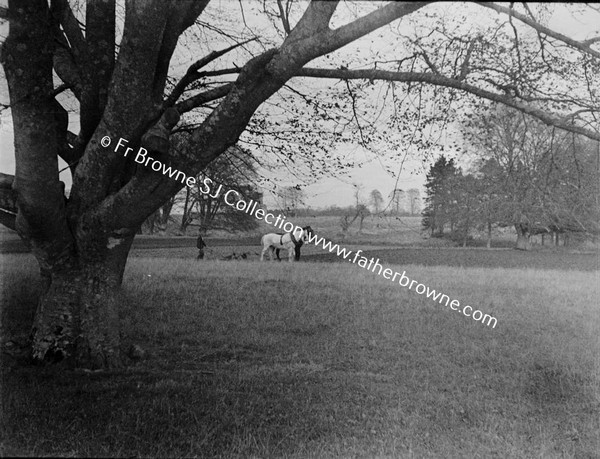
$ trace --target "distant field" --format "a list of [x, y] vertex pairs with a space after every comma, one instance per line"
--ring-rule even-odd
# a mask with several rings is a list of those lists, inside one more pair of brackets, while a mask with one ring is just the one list
[[[351, 228], [347, 235], [342, 234], [339, 224], [339, 217], [298, 217], [289, 220], [303, 227], [309, 225], [321, 236], [331, 239], [340, 240], [344, 237], [345, 242], [378, 245], [401, 244], [405, 245], [420, 244], [424, 241], [420, 231], [421, 218], [417, 217], [402, 217], [398, 219], [393, 217], [381, 218], [370, 217], [365, 219], [364, 230], [361, 234], [357, 234], [358, 226]], [[261, 236], [269, 232], [282, 232], [280, 229], [260, 221], [259, 228], [254, 232], [234, 234], [223, 231], [211, 231], [206, 238], [213, 246], [243, 246], [259, 245]], [[175, 236], [171, 234], [139, 235], [135, 237], [133, 249], [195, 247], [195, 239], [197, 235], [197, 228], [190, 228], [187, 236]], [[28, 251], [15, 232], [7, 230], [0, 230], [0, 253], [20, 253]]]
[[[448, 240], [428, 237], [421, 229], [421, 218], [417, 216], [413, 217], [370, 216], [365, 219], [362, 232], [358, 232], [358, 221], [353, 225], [347, 233], [342, 233], [339, 223], [341, 217], [325, 216], [313, 217], [309, 215], [288, 219], [299, 226], [310, 225], [319, 236], [337, 242], [346, 247], [366, 248], [370, 249], [408, 247], [447, 248], [457, 245]], [[157, 233], [153, 235], [137, 235], [133, 244], [133, 256], [172, 256], [178, 258], [187, 258], [191, 256], [185, 249], [195, 249], [197, 228], [189, 228], [187, 236], [175, 235], [176, 231], [172, 229], [166, 233]], [[209, 247], [207, 251], [209, 255], [216, 259], [236, 253], [245, 252], [251, 256], [260, 250], [260, 240], [262, 235], [271, 232], [281, 232], [281, 230], [261, 221], [258, 230], [246, 233], [230, 233], [223, 231], [211, 231], [205, 238]], [[14, 232], [0, 228], [0, 253], [23, 253], [29, 251]], [[494, 231], [493, 248], [513, 248], [516, 236], [510, 228]], [[583, 250], [598, 251], [598, 247], [590, 243], [583, 247], [576, 246], [567, 248], [562, 247], [558, 250]], [[471, 245], [479, 247], [485, 246], [484, 240], [478, 235], [479, 239], [472, 241]], [[304, 253], [310, 255], [322, 252], [315, 248], [305, 247]], [[531, 237], [535, 249], [540, 249], [541, 237]], [[319, 257], [319, 261], [334, 261], [331, 257]], [[392, 255], [393, 262], [404, 262]], [[547, 245], [543, 250], [550, 251], [555, 250]], [[489, 266], [504, 266], [501, 264], [493, 264]], [[410, 253], [403, 254], [411, 259]], [[143, 250], [153, 250], [142, 253]]]
[[[355, 251], [359, 249], [363, 250], [362, 256], [378, 258], [382, 264], [438, 266], [509, 268], [562, 269], [591, 271], [600, 269], [599, 251], [583, 252], [568, 250], [562, 246], [558, 249], [536, 250], [525, 252], [508, 249], [488, 250], [481, 248], [426, 247], [422, 242], [418, 245], [392, 246], [389, 241], [374, 238], [370, 239], [365, 234], [349, 236], [345, 239], [333, 237], [334, 241], [342, 247]], [[130, 257], [161, 257], [177, 259], [195, 259], [197, 255], [196, 237], [155, 237], [142, 235], [135, 238]], [[258, 260], [262, 248], [260, 244], [260, 234], [252, 236], [230, 236], [226, 238], [207, 237], [206, 260], [213, 260], [245, 254], [249, 261]], [[343, 262], [342, 258], [313, 245], [305, 244], [302, 249], [302, 261], [335, 262]], [[5, 233], [0, 245], [0, 253], [22, 253], [28, 251], [15, 233]], [[287, 257], [287, 252], [282, 251], [280, 256], [283, 260]], [[328, 237], [326, 233], [319, 232], [320, 236]], [[430, 240], [431, 244], [440, 242], [434, 239]]]
[[[358, 267], [340, 263], [265, 263], [133, 257], [126, 271], [121, 314], [126, 346], [136, 342], [149, 352], [149, 357], [125, 370], [95, 373], [19, 366], [3, 355], [0, 451], [4, 455], [188, 457], [570, 457], [593, 458], [600, 452], [600, 326], [598, 273], [562, 270], [431, 267], [409, 266], [407, 275], [498, 318], [498, 326], [494, 330]], [[0, 264], [4, 293], [2, 321], [3, 337], [29, 333], [19, 325], [18, 317], [30, 317], [35, 306], [37, 269], [30, 255], [3, 255]]]
[[[406, 266], [407, 265], [504, 268], [544, 269], [592, 271], [600, 269], [598, 253], [582, 253], [559, 251], [522, 252], [509, 249], [489, 250], [482, 249], [414, 248], [373, 248], [373, 246], [355, 245], [343, 245], [349, 250], [355, 251], [359, 249], [365, 250], [360, 254], [369, 258], [379, 259], [381, 264]], [[261, 247], [256, 245], [225, 245], [215, 246], [209, 240], [209, 246], [206, 251], [206, 260], [220, 259], [233, 254], [239, 255], [243, 253], [247, 254], [248, 261], [258, 261]], [[152, 258], [195, 259], [197, 254], [195, 247], [161, 248], [132, 250], [131, 258]], [[343, 259], [334, 254], [306, 246], [302, 250], [301, 262], [314, 262], [343, 263]], [[280, 258], [285, 259], [287, 252], [281, 251]], [[353, 255], [345, 262], [348, 264]]]

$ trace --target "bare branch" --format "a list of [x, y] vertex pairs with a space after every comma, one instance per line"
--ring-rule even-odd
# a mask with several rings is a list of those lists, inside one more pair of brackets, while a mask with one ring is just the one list
[[546, 110], [529, 105], [513, 98], [508, 94], [498, 94], [461, 81], [438, 74], [417, 72], [398, 72], [378, 70], [319, 69], [315, 68], [304, 68], [295, 74], [298, 76], [324, 78], [332, 78], [345, 80], [350, 79], [373, 79], [401, 82], [426, 83], [439, 86], [458, 89], [486, 99], [506, 105], [537, 118], [548, 125], [557, 127], [570, 132], [574, 132], [595, 140], [600, 140], [600, 132], [586, 129], [572, 124], [572, 118], [552, 115]]
[[175, 2], [171, 5], [166, 4], [162, 5], [163, 13], [167, 15], [167, 19], [164, 25], [162, 41], [160, 47], [156, 68], [155, 75], [156, 76], [153, 89], [154, 95], [157, 99], [162, 97], [164, 93], [164, 88], [172, 55], [177, 45], [178, 40], [183, 31], [192, 25], [202, 13], [208, 4], [208, 0], [199, 0], [197, 1]]
[[[207, 72], [201, 73], [197, 71], [211, 62], [225, 54], [240, 46], [242, 46], [257, 39], [256, 37], [236, 44], [224, 49], [218, 51], [214, 51], [197, 61], [189, 67], [185, 75], [177, 84], [165, 102], [165, 106], [171, 106], [175, 104], [178, 99], [183, 93], [188, 85], [194, 81], [204, 76], [215, 75], [220, 75], [225, 73], [214, 73], [210, 74]], [[226, 72], [228, 73], [239, 73], [239, 69], [236, 71]]]
[[291, 30], [289, 22], [289, 19], [284, 10], [281, 0], [277, 0], [277, 4], [279, 9], [280, 14], [280, 18], [281, 18], [284, 30], [288, 36], [290, 34]]
[[80, 65], [87, 54], [87, 44], [80, 27], [79, 23], [75, 17], [69, 4], [68, 0], [53, 0], [51, 10], [52, 13], [59, 21], [69, 42], [70, 48], [77, 64]]
[[242, 0], [238, 0], [238, 1], [240, 8], [240, 12], [242, 17], [242, 21], [243, 21], [245, 27], [248, 28], [248, 27], [245, 16]]
[[522, 2], [522, 4], [525, 9], [529, 15], [531, 19], [535, 21], [536, 20], [531, 10], [526, 2]]
[[516, 51], [517, 55], [518, 71], [519, 71], [518, 75], [520, 76], [523, 74], [523, 70], [521, 54], [519, 43], [519, 39], [518, 32], [513, 22], [513, 18], [514, 10], [511, 3], [509, 18], [509, 22], [514, 34], [514, 47]]
[[360, 123], [356, 109], [356, 98], [350, 86], [350, 83], [347, 79], [345, 82], [352, 102], [352, 106], [353, 118], [355, 119], [359, 132], [361, 141], [363, 146], [367, 145], [367, 141], [365, 140], [362, 127]]
[[504, 14], [514, 17], [538, 31], [563, 42], [582, 52], [600, 59], [600, 52], [594, 50], [585, 42], [579, 42], [555, 31], [531, 19], [526, 16], [511, 9], [489, 2], [481, 2], [477, 4]]
[[419, 53], [423, 58], [429, 67], [433, 72], [434, 73], [438, 74], [440, 73], [438, 69], [429, 58], [429, 56], [424, 52], [420, 52], [422, 53]]
[[75, 144], [77, 141], [77, 134], [74, 133], [70, 131], [67, 131], [66, 136], [67, 142], [71, 145], [75, 145]]
[[586, 46], [589, 46], [597, 42], [600, 42], [600, 36], [596, 37], [595, 37], [585, 40], [582, 42], [580, 42]]
[[78, 100], [80, 99], [82, 91], [82, 83], [80, 71], [68, 47], [65, 42], [65, 46], [57, 45], [53, 58], [53, 67], [58, 76], [73, 93]]
[[64, 83], [57, 87], [51, 92], [49, 96], [52, 97], [54, 97], [71, 88], [72, 87], [68, 84]]
[[462, 63], [460, 73], [458, 79], [462, 81], [463, 80], [465, 79], [469, 71], [469, 64], [471, 55], [476, 43], [475, 39], [471, 41], [468, 47], [465, 58]]
[[343, 26], [333, 30], [329, 28], [329, 22], [334, 12], [338, 2], [311, 2], [301, 19], [284, 42], [279, 51], [280, 56], [294, 55], [292, 66], [289, 58], [275, 59], [269, 64], [268, 69], [272, 74], [279, 75], [279, 78], [288, 78], [293, 75], [294, 68], [326, 54], [332, 52], [373, 31], [421, 8], [431, 2], [392, 2]]
[[193, 96], [175, 105], [175, 107], [180, 114], [187, 112], [197, 107], [206, 103], [223, 97], [227, 95], [233, 87], [233, 83], [229, 83]]
[[115, 35], [116, 21], [115, 17], [116, 5], [115, 0], [106, 0], [102, 2], [88, 2], [86, 8], [86, 34], [87, 52], [83, 73], [84, 77], [90, 88], [84, 88], [84, 93], [86, 97], [82, 98], [81, 115], [82, 125], [86, 124], [84, 111], [96, 111], [94, 119], [99, 120], [106, 104], [108, 97], [108, 92], [114, 67], [115, 45]]

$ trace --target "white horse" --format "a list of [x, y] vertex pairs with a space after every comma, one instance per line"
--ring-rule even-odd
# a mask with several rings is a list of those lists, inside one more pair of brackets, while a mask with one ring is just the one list
[[273, 260], [275, 251], [284, 248], [288, 250], [288, 258], [291, 263], [295, 257], [298, 262], [300, 253], [299, 248], [308, 238], [312, 234], [312, 230], [310, 226], [307, 226], [298, 231], [301, 228], [297, 227], [293, 232], [283, 233], [284, 234], [271, 233], [264, 235], [261, 240], [263, 247], [260, 260], [263, 261], [265, 253], [269, 250], [271, 262]]

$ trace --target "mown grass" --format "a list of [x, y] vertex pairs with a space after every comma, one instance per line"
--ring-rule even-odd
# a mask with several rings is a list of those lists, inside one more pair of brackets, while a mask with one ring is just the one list
[[[361, 256], [380, 260], [380, 264], [391, 265], [452, 266], [458, 267], [513, 268], [588, 271], [596, 271], [600, 269], [600, 258], [598, 252], [576, 252], [563, 249], [525, 252], [510, 249], [454, 248], [427, 248], [407, 247], [403, 248], [339, 243], [340, 247], [354, 253], [358, 250], [363, 250]], [[246, 254], [248, 261], [259, 261], [262, 248], [258, 245], [215, 245], [212, 241], [208, 241], [209, 246], [205, 250], [205, 260], [217, 260], [236, 255]], [[190, 243], [189, 247], [138, 249], [132, 250], [131, 257], [152, 258], [175, 258], [193, 260], [197, 257], [197, 251]], [[337, 253], [335, 249], [331, 252], [313, 244], [305, 244], [302, 248], [301, 261], [337, 263], [344, 261]], [[287, 261], [288, 251], [284, 250], [279, 254], [282, 260]], [[347, 256], [346, 262], [352, 262], [354, 255]]]
[[[494, 268], [514, 268], [537, 269], [596, 271], [600, 268], [600, 258], [598, 252], [589, 252], [583, 253], [571, 252], [563, 249], [551, 251], [520, 251], [508, 249], [501, 249], [491, 250], [479, 248], [418, 248], [414, 247], [398, 248], [385, 248], [371, 247], [366, 246], [343, 246], [355, 251], [359, 248], [365, 250], [360, 255], [369, 258], [380, 259], [382, 263], [401, 265], [444, 266]], [[339, 262], [340, 258], [335, 251], [331, 253], [315, 248], [307, 248], [303, 253], [303, 259], [307, 261]], [[354, 256], [350, 256], [346, 261], [351, 262]]]
[[[404, 266], [408, 276], [499, 319], [494, 330], [362, 269], [346, 264], [225, 262], [132, 258], [126, 274], [122, 312], [125, 347], [134, 342], [150, 352], [147, 358], [123, 370], [100, 373], [77, 372], [64, 369], [4, 365], [2, 379], [2, 447], [5, 454], [88, 456], [320, 457], [379, 456], [424, 457], [595, 457], [600, 449], [600, 318], [597, 301], [599, 289], [597, 272]], [[33, 303], [35, 268], [28, 262], [18, 266], [24, 255], [4, 257], [5, 301], [3, 330], [22, 314]]]

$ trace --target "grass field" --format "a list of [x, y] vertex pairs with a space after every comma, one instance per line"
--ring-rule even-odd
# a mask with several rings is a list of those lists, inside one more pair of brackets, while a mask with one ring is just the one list
[[[2, 381], [2, 454], [7, 455], [225, 457], [598, 457], [600, 446], [600, 328], [598, 271], [506, 268], [397, 266], [411, 277], [498, 318], [495, 330], [366, 271], [346, 263], [270, 263], [207, 261], [136, 256], [129, 261], [122, 300], [124, 347], [134, 343], [146, 349], [149, 356], [124, 370], [94, 373], [19, 365], [3, 354]], [[3, 303], [3, 337], [28, 333], [18, 325], [23, 317], [31, 317], [35, 302], [36, 268], [31, 257], [24, 255], [2, 255]]]
[[[407, 247], [400, 248], [351, 244], [339, 244], [343, 247], [354, 252], [362, 250], [361, 256], [378, 259], [382, 264], [389, 265], [453, 266], [458, 267], [511, 268], [592, 271], [600, 269], [600, 259], [597, 252], [581, 253], [557, 250], [523, 252], [510, 249], [499, 249], [491, 250], [475, 248], [471, 249]], [[189, 240], [186, 247], [165, 247], [133, 248], [131, 256], [135, 258], [161, 258], [193, 260], [198, 256], [194, 240]], [[233, 254], [247, 254], [249, 262], [258, 261], [261, 248], [258, 244], [250, 245], [245, 241], [218, 245], [209, 240], [209, 246], [206, 250], [206, 260], [218, 260]], [[337, 263], [344, 260], [338, 255], [307, 244], [302, 247], [301, 261]], [[287, 262], [287, 251], [282, 251], [279, 256]], [[346, 258], [348, 263], [353, 259], [353, 255]]]
[[[422, 246], [429, 247], [450, 246], [454, 245], [451, 241], [434, 238], [427, 238], [421, 229], [421, 217], [378, 217], [372, 216], [365, 219], [362, 232], [358, 232], [358, 224], [353, 225], [347, 233], [342, 233], [339, 223], [340, 217], [326, 216], [305, 216], [291, 219], [295, 224], [302, 226], [310, 225], [319, 236], [346, 244], [377, 246]], [[153, 235], [138, 235], [133, 244], [134, 249], [195, 247], [195, 239], [197, 235], [197, 227], [189, 227], [187, 236], [180, 235], [175, 225], [165, 233], [157, 233]], [[260, 220], [257, 230], [248, 232], [232, 234], [224, 231], [210, 231], [205, 238], [211, 242], [210, 247], [220, 247], [229, 246], [233, 247], [259, 245], [262, 234], [283, 231]], [[15, 233], [0, 226], [0, 253], [21, 253], [29, 251]], [[513, 247], [516, 236], [505, 232], [495, 234], [494, 247]], [[482, 240], [477, 243], [485, 245]], [[169, 256], [166, 252], [163, 256]]]

